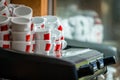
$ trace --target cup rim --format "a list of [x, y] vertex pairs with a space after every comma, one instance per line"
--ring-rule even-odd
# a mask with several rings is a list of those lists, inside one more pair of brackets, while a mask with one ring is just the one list
[[[28, 19], [23, 17], [12, 17], [11, 20], [12, 23], [20, 25], [23, 25], [31, 23], [32, 22]], [[20, 21], [22, 22], [16, 20], [20, 20], [18, 19], [23, 19], [25, 21]]]
[[[15, 15], [20, 16], [26, 16], [31, 14], [32, 12], [32, 8], [27, 6], [19, 6], [18, 8], [17, 6], [13, 12]], [[23, 15], [16, 13], [16, 10], [21, 8], [24, 8], [29, 9], [29, 13], [28, 11], [27, 14]]]
[[[4, 22], [5, 23], [9, 21], [9, 17], [4, 16], [0, 15], [0, 24], [1, 26]], [[4, 20], [2, 22], [1, 20], [4, 18]]]

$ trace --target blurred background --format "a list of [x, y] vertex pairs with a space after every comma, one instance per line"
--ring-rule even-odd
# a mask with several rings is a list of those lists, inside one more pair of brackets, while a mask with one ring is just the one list
[[[64, 27], [65, 37], [71, 39], [79, 40], [80, 41], [94, 43], [105, 44], [117, 47], [118, 55], [118, 59], [120, 55], [119, 47], [120, 49], [120, 4], [119, 6], [120, 0], [56, 0], [56, 6], [54, 12], [55, 10], [56, 15], [60, 18], [62, 23]], [[109, 72], [109, 75], [106, 79], [107, 80], [120, 80], [120, 63], [119, 65], [120, 59], [119, 62], [115, 65], [110, 66], [109, 70], [113, 72], [112, 74], [113, 78], [108, 78], [110, 76], [111, 76]]]

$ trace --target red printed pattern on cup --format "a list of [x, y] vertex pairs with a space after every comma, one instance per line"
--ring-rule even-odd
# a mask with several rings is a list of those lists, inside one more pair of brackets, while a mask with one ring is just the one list
[[30, 41], [30, 39], [31, 35], [29, 34], [27, 35], [26, 36], [26, 41]]
[[33, 31], [34, 25], [32, 22], [31, 27], [31, 31]]
[[5, 0], [4, 5], [7, 6], [7, 1]]
[[54, 52], [55, 51], [59, 51], [61, 48], [61, 44], [56, 44]]
[[9, 29], [8, 26], [9, 25], [3, 25], [1, 26], [0, 27], [1, 31], [5, 31]]
[[64, 36], [61, 36], [61, 40], [64, 40]]
[[26, 52], [30, 52], [30, 45], [26, 45]]
[[3, 44], [3, 48], [10, 48], [10, 45], [8, 44]]
[[63, 31], [63, 27], [60, 25], [59, 27], [58, 25], [58, 30], [61, 31]]
[[10, 34], [5, 34], [3, 37], [4, 42], [5, 41], [9, 41], [10, 39]]
[[46, 33], [48, 34], [44, 34], [44, 40], [50, 40], [50, 33]]
[[45, 51], [49, 51], [51, 46], [51, 44], [49, 43], [47, 43], [45, 49]]
[[57, 39], [54, 41], [59, 41], [61, 39]]
[[44, 28], [45, 27], [43, 23], [41, 26], [41, 28]]
[[4, 13], [1, 15], [5, 16], [8, 14]]

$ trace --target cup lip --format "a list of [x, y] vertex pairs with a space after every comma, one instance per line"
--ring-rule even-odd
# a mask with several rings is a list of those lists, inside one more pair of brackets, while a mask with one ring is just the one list
[[[9, 21], [9, 17], [0, 15], [0, 24], [1, 26], [4, 22], [5, 23]], [[4, 20], [2, 22], [1, 19], [4, 18]]]
[[[12, 17], [11, 20], [12, 23], [20, 25], [25, 25], [30, 23], [32, 22], [28, 19], [23, 17]], [[24, 21], [20, 21], [22, 22], [16, 20], [18, 20], [19, 19], [24, 19]], [[25, 21], [26, 21], [26, 22], [25, 23]]]
[[[28, 6], [18, 6], [20, 7], [16, 7], [13, 12], [15, 15], [20, 16], [26, 16], [31, 14], [32, 12], [32, 8]], [[16, 13], [16, 10], [20, 8], [24, 8], [29, 9], [29, 13], [25, 14], [26, 15], [21, 15]]]

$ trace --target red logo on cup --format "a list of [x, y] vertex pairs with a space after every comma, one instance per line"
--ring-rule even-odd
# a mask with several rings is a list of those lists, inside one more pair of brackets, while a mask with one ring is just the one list
[[6, 44], [5, 45], [4, 43], [3, 48], [10, 48], [10, 45]]
[[5, 41], [9, 41], [10, 39], [10, 35], [9, 34], [5, 34], [3, 37], [4, 42]]
[[1, 26], [1, 31], [5, 31], [8, 30], [8, 25], [5, 25]]
[[47, 43], [46, 46], [45, 51], [49, 51], [51, 46], [51, 44]]
[[29, 34], [27, 35], [26, 36], [26, 41], [30, 41], [30, 34]]
[[26, 52], [30, 52], [30, 45], [26, 45]]
[[62, 31], [63, 29], [64, 28], [60, 25], [58, 28], [58, 30]]
[[50, 33], [46, 33], [48, 34], [44, 34], [44, 40], [49, 40], [50, 38]]

